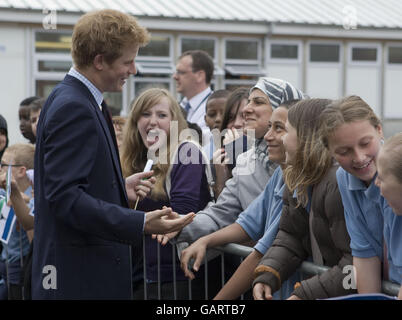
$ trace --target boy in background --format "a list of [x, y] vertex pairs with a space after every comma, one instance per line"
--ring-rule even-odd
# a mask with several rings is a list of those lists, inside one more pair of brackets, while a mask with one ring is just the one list
[[[4, 247], [0, 259], [0, 272], [4, 281], [0, 285], [0, 299], [18, 300], [22, 299], [21, 272], [21, 267], [25, 258], [29, 251], [29, 239], [26, 231], [31, 232], [30, 236], [32, 240], [33, 218], [29, 213], [31, 211], [33, 204], [32, 184], [27, 174], [27, 170], [34, 169], [34, 159], [35, 147], [30, 144], [16, 144], [7, 148], [4, 153], [1, 161], [0, 178], [0, 187], [5, 188], [7, 169], [11, 166], [12, 177], [11, 186], [11, 193], [9, 206], [13, 207], [17, 220], [12, 229], [10, 238], [7, 245], [1, 243]], [[8, 265], [8, 280], [6, 272], [6, 262]], [[9, 288], [7, 288], [7, 279], [9, 284]], [[24, 199], [29, 199], [28, 204]], [[0, 192], [5, 193], [3, 189]]]
[[27, 98], [20, 102], [19, 110], [18, 111], [20, 126], [20, 131], [24, 138], [28, 139], [31, 144], [34, 144], [36, 139], [32, 131], [32, 128], [30, 118], [30, 104], [36, 100], [40, 98], [39, 97], [33, 96]]
[[[227, 99], [231, 92], [228, 90], [217, 90], [210, 95], [207, 101], [206, 106], [206, 113], [204, 117], [206, 125], [208, 126], [211, 132], [210, 139], [204, 145], [204, 151], [211, 161], [213, 154], [216, 148], [214, 141], [214, 136], [212, 131], [215, 129], [220, 130], [221, 126], [226, 103]], [[215, 135], [220, 138], [220, 132], [219, 130], [219, 135]]]

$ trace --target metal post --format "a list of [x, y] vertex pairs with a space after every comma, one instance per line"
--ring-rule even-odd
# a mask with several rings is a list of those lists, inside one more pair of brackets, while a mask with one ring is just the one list
[[[23, 230], [21, 225], [19, 223], [19, 238], [20, 256], [20, 262], [21, 270], [20, 274], [22, 274], [23, 264], [23, 259], [24, 259], [23, 255], [22, 238], [22, 230]], [[22, 285], [20, 289], [21, 291], [22, 300], [26, 300], [24, 298], [24, 292], [23, 287]], [[19, 281], [22, 283], [23, 283], [23, 281]]]
[[222, 279], [221, 283], [222, 287], [224, 286], [225, 282], [225, 273], [224, 258], [224, 254], [222, 251], [221, 256], [221, 275]]
[[172, 244], [172, 254], [173, 272], [173, 288], [174, 300], [177, 300], [177, 294], [176, 277], [176, 260], [175, 262], [176, 254], [176, 248], [175, 244]]
[[204, 262], [205, 267], [204, 272], [205, 270], [204, 277], [205, 294], [205, 300], [208, 300], [208, 263], [207, 256], [205, 253]]
[[145, 238], [145, 234], [143, 234], [143, 269], [144, 287], [144, 300], [147, 300], [147, 280], [146, 263], [146, 249]]
[[189, 300], [192, 300], [192, 284], [190, 279], [188, 279], [188, 283], [189, 295]]
[[161, 282], [160, 265], [160, 245], [158, 241], [157, 246], [157, 261], [158, 279], [158, 300], [161, 300]]
[[10, 290], [9, 273], [9, 259], [8, 248], [8, 244], [7, 244], [2, 248], [5, 250], [6, 254], [6, 262], [5, 260], [6, 268], [6, 275], [7, 295], [8, 295], [7, 299], [10, 300]]

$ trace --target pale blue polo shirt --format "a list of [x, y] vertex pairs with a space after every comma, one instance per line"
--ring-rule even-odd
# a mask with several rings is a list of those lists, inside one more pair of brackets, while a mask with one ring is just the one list
[[387, 254], [389, 269], [389, 280], [397, 283], [401, 283], [402, 269], [402, 217], [395, 215], [384, 198], [380, 195], [380, 190], [374, 183], [376, 176], [368, 187], [359, 179], [348, 173], [340, 167], [337, 171], [337, 179], [344, 207], [346, 225], [351, 239], [350, 245], [352, 250], [352, 255], [361, 258], [368, 258], [376, 256], [382, 261], [384, 257], [383, 248], [383, 239], [387, 246]]
[[367, 258], [377, 256], [383, 261], [383, 205], [381, 199], [379, 188], [374, 183], [374, 178], [368, 187], [359, 179], [350, 174], [340, 167], [336, 172], [337, 180], [344, 208], [346, 226], [351, 239], [350, 244], [353, 256], [361, 258]]
[[[258, 241], [254, 248], [262, 254], [264, 255], [272, 244], [278, 232], [283, 203], [282, 198], [285, 187], [283, 179], [283, 173], [280, 167], [277, 167], [270, 179], [263, 192], [248, 206], [246, 210], [241, 213], [236, 221], [245, 231], [251, 239]], [[294, 290], [294, 285], [296, 282], [301, 280], [299, 273], [295, 272], [287, 281], [283, 282], [281, 287], [283, 298], [289, 297]], [[272, 296], [276, 299], [280, 298], [279, 291]]]
[[389, 206], [386, 200], [384, 198], [384, 209], [383, 213], [384, 221], [384, 239], [387, 245], [387, 255], [389, 267], [389, 280], [396, 283], [401, 284], [402, 282], [402, 216], [397, 216], [392, 210]]

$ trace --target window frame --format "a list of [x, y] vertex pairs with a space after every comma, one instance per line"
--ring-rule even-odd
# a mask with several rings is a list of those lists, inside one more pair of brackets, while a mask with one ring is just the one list
[[191, 34], [189, 35], [185, 34], [187, 35], [180, 35], [178, 36], [177, 47], [177, 53], [178, 53], [177, 57], [180, 57], [183, 52], [182, 49], [182, 41], [183, 39], [187, 39], [192, 40], [190, 39], [199, 40], [213, 40], [214, 42], [214, 58], [213, 56], [214, 70], [213, 78], [212, 82], [214, 82], [217, 76], [224, 76], [225, 74], [224, 70], [219, 66], [219, 41], [218, 37], [199, 35], [195, 35]]
[[219, 52], [219, 42], [217, 37], [200, 35], [179, 35], [178, 37], [177, 46], [178, 58], [183, 53], [182, 50], [182, 43], [183, 39], [187, 39], [192, 40], [192, 39], [197, 40], [213, 40], [214, 42], [214, 55], [213, 59], [215, 66], [218, 62]]
[[[299, 64], [299, 66], [302, 62], [303, 54], [303, 45], [302, 47], [303, 42], [300, 40], [287, 40], [283, 39], [279, 40], [273, 39], [275, 40], [267, 39], [266, 42], [266, 59], [267, 63], [284, 64]], [[298, 49], [297, 48], [298, 54], [297, 58], [272, 58], [271, 53], [271, 49], [272, 45], [292, 45], [292, 46], [296, 45]]]
[[[337, 66], [341, 67], [343, 65], [344, 55], [344, 46], [342, 41], [330, 40], [310, 40], [306, 42], [307, 50], [307, 55], [306, 59], [307, 65], [312, 64], [312, 65], [323, 66], [323, 67], [328, 66]], [[316, 45], [314, 44], [323, 45], [339, 45], [339, 61], [335, 62], [327, 61], [312, 61], [310, 60], [311, 56], [311, 45]]]
[[[348, 48], [348, 59], [347, 64], [350, 66], [361, 66], [365, 67], [369, 66], [373, 67], [374, 66], [378, 67], [381, 65], [382, 57], [382, 47], [380, 43], [376, 42], [350, 42], [347, 44]], [[376, 61], [357, 61], [352, 59], [353, 57], [353, 50], [354, 48], [358, 48], [377, 49], [377, 54]]]
[[169, 55], [168, 57], [164, 56], [143, 56], [137, 55], [136, 60], [136, 62], [163, 62], [161, 61], [167, 62], [171, 62], [173, 61], [174, 43], [174, 38], [172, 34], [164, 33], [152, 33], [151, 35], [151, 39], [152, 41], [152, 36], [163, 36], [169, 38], [169, 45], [170, 43], [169, 50]]
[[[223, 40], [223, 64], [226, 65], [256, 65], [260, 67], [262, 66], [262, 39], [261, 39], [257, 37], [224, 37]], [[230, 41], [252, 42], [257, 42], [257, 59], [228, 59], [226, 58], [227, 46], [227, 42]]]
[[384, 62], [384, 66], [385, 68], [402, 69], [402, 62], [400, 63], [390, 63], [389, 60], [389, 48], [391, 47], [395, 47], [402, 48], [402, 42], [388, 42], [386, 43], [385, 44], [384, 57], [385, 61]]
[[32, 83], [31, 87], [33, 91], [31, 95], [36, 95], [38, 87], [37, 85], [37, 81], [57, 81], [59, 82], [63, 80], [68, 71], [64, 72], [39, 71], [39, 61], [47, 60], [48, 61], [67, 61], [73, 63], [73, 61], [70, 53], [44, 52], [36, 52], [36, 33], [71, 33], [72, 35], [73, 29], [57, 29], [56, 31], [52, 31], [36, 28], [32, 28], [30, 34], [31, 41], [30, 46], [32, 53], [32, 58], [31, 75]]

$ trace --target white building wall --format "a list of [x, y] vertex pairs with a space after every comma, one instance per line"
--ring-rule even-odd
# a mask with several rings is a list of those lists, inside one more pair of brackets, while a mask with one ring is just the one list
[[381, 116], [380, 100], [381, 80], [381, 76], [379, 68], [373, 67], [353, 67], [349, 66], [347, 69], [346, 82], [346, 95], [357, 95], [361, 97], [374, 111], [378, 116]]
[[10, 144], [27, 141], [20, 132], [19, 127], [18, 110], [20, 101], [25, 98], [28, 91], [27, 84], [28, 73], [30, 69], [26, 57], [26, 31], [24, 27], [16, 26], [2, 26], [0, 29], [0, 68], [2, 76], [0, 78], [0, 95], [1, 99], [0, 108], [0, 112], [8, 122], [8, 132]]
[[318, 65], [308, 64], [307, 70], [306, 85], [306, 93], [312, 98], [319, 98], [338, 99], [342, 97], [342, 89], [341, 85], [342, 77], [342, 71], [341, 67], [337, 65], [333, 66], [327, 65]]

